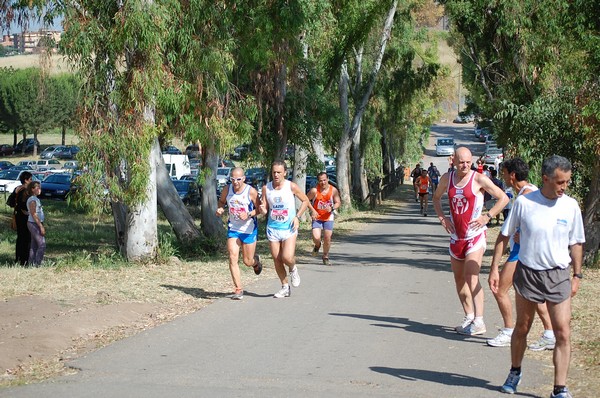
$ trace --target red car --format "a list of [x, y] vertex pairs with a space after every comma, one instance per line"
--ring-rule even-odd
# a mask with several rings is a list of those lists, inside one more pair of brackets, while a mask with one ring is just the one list
[[6, 144], [1, 144], [0, 147], [0, 156], [5, 156], [12, 155], [14, 152], [14, 147], [10, 145]]

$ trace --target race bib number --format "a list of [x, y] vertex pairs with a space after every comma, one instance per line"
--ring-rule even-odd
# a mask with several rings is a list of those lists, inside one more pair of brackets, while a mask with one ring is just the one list
[[235, 220], [239, 220], [241, 219], [240, 216], [241, 214], [246, 212], [245, 208], [241, 207], [230, 207], [229, 211], [230, 213], [231, 218]]
[[325, 201], [319, 201], [317, 204], [317, 209], [322, 210], [328, 210], [329, 212], [330, 202], [326, 201]]
[[288, 209], [272, 209], [271, 212], [270, 216], [272, 220], [279, 222], [284, 222], [288, 220], [289, 216]]

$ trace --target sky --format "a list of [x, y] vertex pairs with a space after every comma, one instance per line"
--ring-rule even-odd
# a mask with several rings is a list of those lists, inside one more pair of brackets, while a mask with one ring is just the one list
[[[17, 24], [13, 23], [10, 28], [8, 32], [5, 30], [2, 31], [2, 34], [7, 34], [13, 35], [11, 34], [21, 33], [21, 29]], [[37, 31], [42, 27], [43, 23], [35, 21], [31, 21], [29, 26], [29, 30], [32, 31]], [[62, 19], [55, 21], [54, 25], [50, 27], [49, 26], [50, 30], [61, 30], [62, 32], [62, 27], [61, 25]]]

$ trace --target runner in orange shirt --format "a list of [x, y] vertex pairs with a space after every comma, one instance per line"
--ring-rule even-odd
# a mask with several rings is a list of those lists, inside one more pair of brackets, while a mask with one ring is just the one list
[[432, 182], [425, 169], [422, 169], [421, 176], [416, 179], [414, 184], [416, 189], [418, 193], [421, 206], [421, 214], [426, 217], [427, 215], [428, 199], [429, 191], [432, 185]]
[[317, 175], [318, 182], [317, 186], [309, 191], [307, 195], [317, 213], [317, 217], [313, 217], [312, 226], [312, 235], [314, 246], [312, 254], [313, 256], [317, 255], [321, 246], [321, 235], [323, 235], [323, 257], [322, 255], [323, 264], [330, 265], [329, 256], [329, 252], [331, 245], [331, 240], [333, 231], [334, 217], [334, 210], [340, 207], [341, 203], [341, 199], [338, 190], [330, 184], [326, 173], [322, 172]]

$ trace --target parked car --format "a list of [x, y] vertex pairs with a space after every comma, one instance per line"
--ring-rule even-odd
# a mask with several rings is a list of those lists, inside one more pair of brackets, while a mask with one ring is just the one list
[[200, 158], [201, 156], [200, 149], [199, 145], [195, 144], [191, 144], [186, 147], [185, 154], [189, 156], [187, 157], [190, 159]]
[[22, 160], [17, 163], [16, 166], [23, 166], [27, 167], [31, 170], [35, 169], [36, 163], [36, 161], [30, 160]]
[[502, 148], [494, 147], [496, 148], [490, 148], [485, 152], [484, 157], [483, 159], [485, 164], [494, 164], [495, 161], [497, 157], [499, 157], [503, 160], [503, 152]]
[[[190, 169], [195, 170], [199, 170], [200, 166], [201, 168], [202, 163], [201, 159], [197, 158], [193, 159], [189, 159]], [[188, 156], [189, 158], [189, 155]]]
[[336, 159], [334, 156], [325, 154], [327, 155], [324, 155], [324, 162], [325, 166], [335, 166], [336, 164]]
[[244, 144], [236, 147], [231, 155], [231, 158], [237, 160], [241, 160], [245, 159], [248, 155], [250, 151], [250, 148], [248, 144]]
[[455, 150], [456, 145], [454, 139], [452, 138], [438, 138], [435, 145], [436, 149], [436, 156], [449, 156], [453, 154]]
[[218, 167], [228, 167], [232, 168], [236, 166], [235, 165], [230, 159], [219, 159], [218, 162]]
[[34, 168], [30, 165], [16, 165], [11, 167], [7, 170], [27, 171], [34, 171]]
[[216, 176], [217, 182], [217, 186], [221, 187], [225, 185], [229, 182], [229, 180], [232, 168], [230, 167], [218, 167]]
[[72, 182], [72, 178], [71, 174], [67, 173], [52, 173], [47, 176], [41, 183], [41, 198], [52, 198], [65, 200], [69, 194], [71, 190]]
[[74, 145], [64, 147], [59, 151], [58, 151], [55, 157], [62, 160], [67, 159], [74, 159], [79, 151], [81, 151], [79, 147], [75, 145]]
[[60, 146], [50, 146], [44, 149], [40, 154], [40, 159], [53, 159], [56, 157], [57, 153], [61, 152], [64, 149], [66, 149], [66, 146], [62, 146], [58, 145]]
[[252, 168], [246, 169], [245, 174], [246, 179], [245, 180], [246, 183], [253, 186], [259, 191], [267, 182], [268, 177], [268, 173], [266, 169], [262, 167], [257, 168]]
[[14, 148], [14, 152], [16, 153], [29, 152], [33, 152], [34, 148], [34, 146], [36, 147], [38, 152], [40, 149], [40, 145], [39, 141], [32, 138], [27, 138], [29, 139], [19, 141], [15, 147]]
[[12, 155], [14, 152], [14, 147], [11, 145], [5, 144], [1, 144], [0, 147], [0, 156], [5, 156]]
[[188, 175], [184, 175], [178, 180], [191, 181], [197, 181], [197, 175], [189, 174]]
[[[27, 170], [17, 170], [9, 169], [0, 171], [0, 192], [12, 193], [17, 186], [21, 185], [20, 178], [20, 174]], [[34, 180], [40, 180], [34, 176]]]
[[180, 151], [177, 147], [170, 145], [172, 146], [167, 146], [162, 149], [162, 153], [165, 154], [178, 155], [182, 154], [181, 149]]
[[10, 168], [15, 166], [14, 164], [9, 161], [0, 161], [0, 170], [10, 169]]
[[79, 169], [79, 163], [76, 161], [68, 161], [63, 164], [62, 168], [66, 170], [75, 170]]
[[196, 206], [200, 204], [201, 200], [201, 193], [198, 185], [195, 181], [187, 180], [172, 180], [175, 187], [180, 197], [185, 205], [191, 205]]
[[39, 169], [44, 167], [58, 169], [62, 167], [61, 163], [58, 160], [54, 159], [50, 159], [46, 160], [41, 160], [35, 161], [34, 169]]

